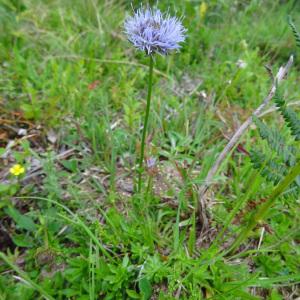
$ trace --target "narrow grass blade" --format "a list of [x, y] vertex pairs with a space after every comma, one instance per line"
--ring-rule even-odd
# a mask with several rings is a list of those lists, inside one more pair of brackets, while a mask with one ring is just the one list
[[263, 204], [262, 204], [258, 210], [251, 219], [246, 227], [241, 232], [238, 236], [235, 241], [230, 248], [228, 252], [232, 252], [233, 251], [247, 238], [249, 234], [258, 223], [264, 218], [267, 213], [269, 209], [274, 203], [276, 199], [295, 179], [299, 174], [300, 172], [300, 161], [298, 164], [294, 166], [284, 179], [279, 184], [274, 190], [267, 201]]
[[97, 238], [83, 221], [67, 207], [53, 200], [41, 197], [18, 197], [18, 199], [32, 199], [46, 201], [54, 204], [60, 207], [70, 214], [71, 215], [73, 219], [72, 219], [61, 214], [59, 214], [60, 216], [61, 217], [74, 224], [77, 225], [83, 229], [94, 242], [99, 248], [102, 252], [107, 258], [111, 258], [111, 256], [108, 252], [99, 241], [99, 239]]
[[56, 300], [51, 296], [39, 285], [29, 278], [29, 276], [17, 266], [12, 262], [10, 260], [4, 253], [0, 252], [0, 259], [1, 259], [8, 265], [27, 283], [32, 288], [39, 292], [46, 300]]

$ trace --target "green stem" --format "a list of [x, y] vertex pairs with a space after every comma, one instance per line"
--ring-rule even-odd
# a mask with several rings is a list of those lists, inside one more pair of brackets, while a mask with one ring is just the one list
[[141, 145], [141, 150], [139, 164], [139, 168], [138, 173], [139, 171], [138, 182], [138, 193], [142, 192], [141, 191], [142, 180], [143, 168], [144, 152], [145, 146], [145, 142], [147, 129], [149, 117], [150, 109], [151, 97], [152, 89], [153, 69], [153, 58], [150, 54], [149, 59], [149, 71], [148, 88], [147, 103], [143, 129]]
[[247, 238], [249, 234], [256, 226], [265, 216], [270, 208], [274, 203], [277, 197], [291, 184], [300, 173], [300, 162], [298, 162], [298, 164], [294, 166], [288, 174], [280, 183], [274, 190], [267, 201], [259, 207], [258, 211], [252, 216], [246, 228], [240, 232], [240, 233], [228, 251], [228, 252], [232, 252], [233, 251]]

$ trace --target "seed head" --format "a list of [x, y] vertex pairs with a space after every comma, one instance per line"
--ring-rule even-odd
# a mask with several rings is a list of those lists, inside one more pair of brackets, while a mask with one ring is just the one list
[[124, 28], [129, 41], [138, 49], [146, 52], [147, 55], [158, 53], [165, 56], [174, 50], [180, 50], [180, 42], [184, 42], [186, 30], [183, 26], [178, 18], [172, 17], [168, 14], [164, 14], [156, 8], [153, 9], [149, 8], [143, 9], [142, 7], [137, 10], [133, 16], [129, 16], [125, 21]]

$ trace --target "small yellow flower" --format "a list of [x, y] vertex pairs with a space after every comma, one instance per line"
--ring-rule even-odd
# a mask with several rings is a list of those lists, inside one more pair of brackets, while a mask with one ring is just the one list
[[14, 166], [9, 169], [11, 170], [9, 170], [12, 175], [17, 176], [18, 176], [24, 173], [25, 172], [25, 168], [21, 165], [19, 164], [15, 164]]
[[202, 2], [200, 6], [200, 18], [203, 20], [205, 17], [208, 7], [208, 6], [206, 2]]

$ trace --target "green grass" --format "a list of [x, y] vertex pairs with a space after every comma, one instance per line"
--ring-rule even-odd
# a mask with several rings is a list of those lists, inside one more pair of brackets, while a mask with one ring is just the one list
[[[183, 22], [189, 33], [181, 53], [155, 59], [153, 91], [145, 158], [156, 157], [157, 169], [146, 171], [142, 196], [132, 193], [132, 182], [137, 179], [136, 166], [139, 156], [141, 131], [146, 103], [148, 60], [128, 43], [122, 29], [125, 16], [131, 12], [131, 1], [103, 0], [48, 0], [0, 0], [0, 165], [0, 300], [21, 299], [234, 299], [284, 299], [288, 296], [300, 297], [299, 199], [276, 198], [263, 223], [256, 227], [236, 251], [227, 253], [239, 233], [250, 223], [255, 208], [249, 209], [249, 202], [258, 202], [274, 194], [274, 186], [266, 182], [252, 166], [249, 156], [235, 150], [226, 162], [209, 192], [210, 231], [201, 233], [197, 211], [197, 190], [227, 140], [267, 95], [272, 82], [264, 65], [269, 65], [275, 74], [280, 66], [286, 63], [290, 54], [297, 53], [296, 43], [288, 24], [288, 15], [292, 15], [296, 28], [300, 29], [300, 7], [297, 1], [216, 0], [207, 2], [208, 9], [204, 18], [200, 18], [200, 1], [159, 1], [159, 8], [184, 17]], [[299, 101], [299, 60], [296, 54], [295, 63], [283, 85], [288, 101]], [[25, 165], [27, 176], [39, 164], [38, 175], [22, 181], [7, 175], [8, 168], [16, 162]], [[249, 152], [255, 146], [268, 149], [253, 126], [240, 143]], [[265, 115], [264, 120], [273, 128], [283, 127], [283, 119], [275, 112]], [[9, 140], [15, 141], [7, 156], [2, 157]], [[22, 127], [28, 131], [23, 139], [15, 133]], [[244, 69], [238, 66], [239, 61], [246, 64]], [[139, 6], [140, 1], [133, 1], [133, 7]], [[289, 144], [292, 140], [284, 128]]]

